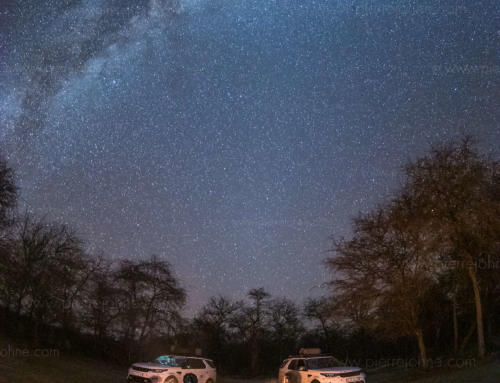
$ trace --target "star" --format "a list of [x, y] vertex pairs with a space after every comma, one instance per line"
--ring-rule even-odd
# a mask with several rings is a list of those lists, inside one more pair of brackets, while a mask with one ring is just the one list
[[47, 2], [8, 2], [0, 14], [0, 148], [15, 169], [21, 195], [19, 208], [69, 225], [81, 234], [85, 243], [112, 258], [139, 258], [160, 253], [170, 261], [182, 285], [190, 287], [193, 297], [185, 311], [190, 316], [215, 293], [240, 298], [250, 288], [262, 286], [272, 293], [301, 302], [309, 296], [329, 293], [323, 286], [331, 277], [323, 266], [333, 237], [350, 235], [352, 217], [387, 199], [400, 183], [402, 165], [435, 144], [471, 132], [485, 153], [498, 153], [497, 70], [460, 72], [457, 67], [499, 68], [490, 50], [498, 36], [495, 3], [481, 0], [459, 8], [459, 15], [467, 15], [467, 23], [458, 23], [446, 4], [403, 4], [397, 1], [338, 2], [327, 0], [304, 1], [230, 0], [184, 0], [174, 7], [170, 1], [83, 1], [51, 0]]

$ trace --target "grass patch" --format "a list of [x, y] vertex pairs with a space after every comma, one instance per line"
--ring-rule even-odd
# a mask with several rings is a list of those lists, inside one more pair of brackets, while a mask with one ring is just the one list
[[103, 362], [88, 358], [73, 356], [67, 356], [55, 349], [35, 349], [18, 345], [15, 345], [4, 340], [0, 340], [0, 383], [15, 383], [19, 382], [28, 383], [86, 383], [90, 382], [103, 383], [111, 383], [122, 382], [125, 380], [127, 369], [118, 367]]
[[432, 369], [425, 371], [414, 369], [389, 370], [368, 375], [368, 379], [370, 383], [414, 382], [417, 383], [500, 383], [500, 361], [491, 360], [486, 362], [480, 363], [474, 367], [449, 369]]
[[37, 358], [33, 357], [25, 358], [11, 358], [7, 361], [4, 359], [0, 360], [0, 383], [7, 383], [19, 382], [28, 383], [64, 383], [68, 382], [77, 383], [85, 383], [92, 382], [107, 383], [124, 381], [126, 376], [126, 368], [118, 368], [110, 366], [104, 363], [89, 359], [61, 357], [55, 358]]

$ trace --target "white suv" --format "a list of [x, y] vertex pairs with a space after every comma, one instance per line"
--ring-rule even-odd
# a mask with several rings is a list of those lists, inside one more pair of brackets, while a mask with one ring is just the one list
[[360, 368], [356, 367], [344, 367], [338, 360], [331, 356], [319, 355], [314, 355], [308, 356], [303, 355], [295, 357], [291, 357], [283, 361], [280, 367], [279, 374], [278, 383], [367, 383], [366, 376]]
[[128, 369], [127, 383], [216, 383], [216, 368], [214, 362], [209, 359], [198, 357], [193, 357], [169, 355], [162, 355], [151, 362], [141, 363], [135, 363]]

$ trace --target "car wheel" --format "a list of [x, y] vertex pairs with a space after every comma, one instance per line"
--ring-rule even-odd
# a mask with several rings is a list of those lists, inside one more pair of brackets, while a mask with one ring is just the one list
[[213, 383], [215, 382], [211, 379], [209, 379], [205, 382], [208, 383]]
[[164, 383], [178, 383], [178, 381], [176, 377], [174, 376], [171, 376], [167, 377], [164, 381]]
[[183, 381], [185, 383], [198, 383], [198, 379], [196, 375], [192, 373], [188, 373], [184, 376]]

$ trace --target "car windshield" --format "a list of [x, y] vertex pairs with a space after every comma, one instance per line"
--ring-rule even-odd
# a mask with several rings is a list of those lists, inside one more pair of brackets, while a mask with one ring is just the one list
[[341, 366], [340, 362], [335, 359], [336, 358], [330, 357], [325, 357], [323, 358], [319, 358], [307, 359], [307, 365], [309, 369], [324, 369], [333, 367], [337, 367]]
[[186, 364], [186, 359], [182, 357], [178, 357], [167, 355], [162, 355], [164, 356], [160, 356], [153, 361], [169, 367], [182, 367]]

